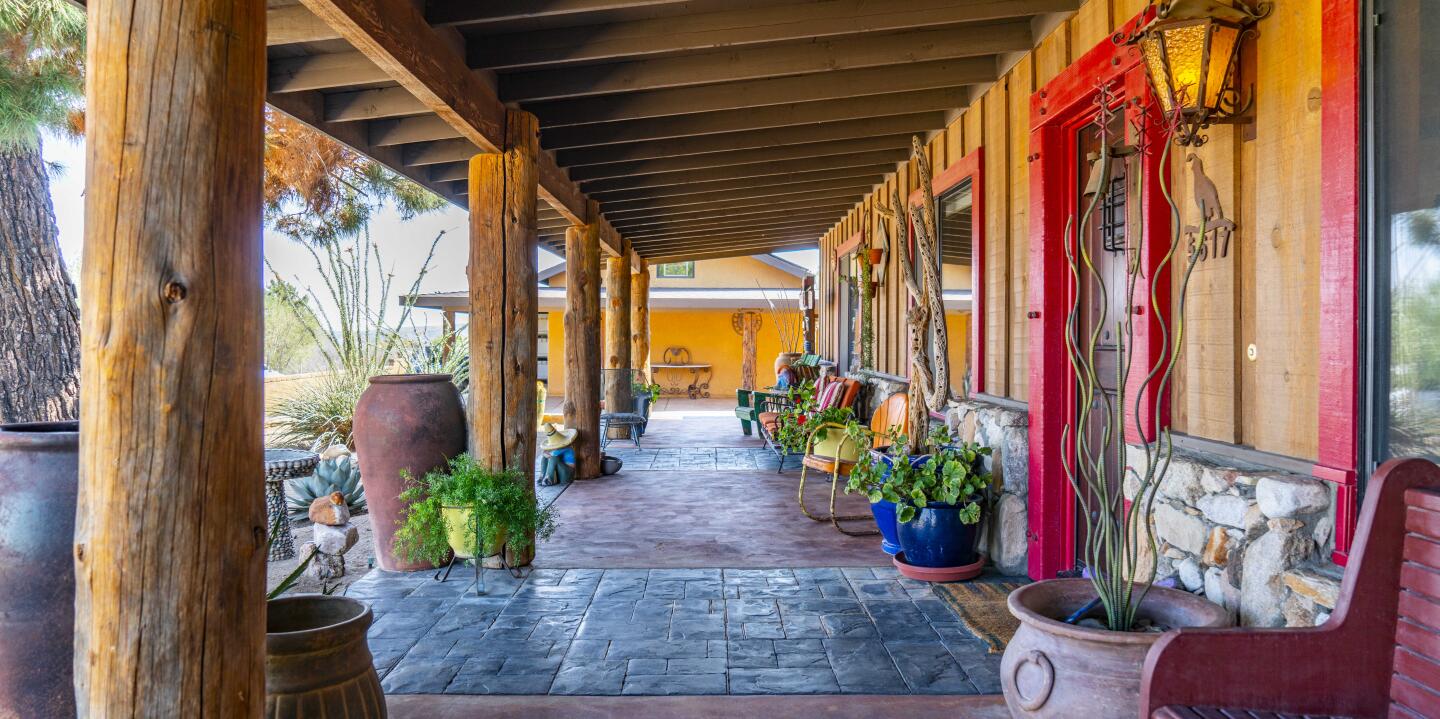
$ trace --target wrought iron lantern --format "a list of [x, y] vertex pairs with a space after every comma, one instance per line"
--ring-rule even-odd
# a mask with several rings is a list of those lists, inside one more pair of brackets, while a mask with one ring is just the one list
[[1270, 12], [1271, 4], [1262, 2], [1253, 10], [1238, 0], [1232, 4], [1219, 0], [1171, 0], [1161, 4], [1153, 21], [1139, 32], [1135, 39], [1142, 51], [1149, 77], [1165, 115], [1176, 120], [1176, 140], [1180, 145], [1199, 146], [1207, 140], [1201, 132], [1212, 124], [1239, 122], [1250, 106], [1248, 100], [1242, 107], [1235, 81], [1240, 48], [1245, 38], [1254, 32], [1252, 25]]

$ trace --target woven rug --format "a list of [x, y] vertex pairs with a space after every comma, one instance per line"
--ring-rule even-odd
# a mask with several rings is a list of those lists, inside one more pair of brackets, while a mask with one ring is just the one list
[[1020, 622], [1009, 611], [1006, 602], [1009, 593], [1023, 584], [1019, 582], [957, 582], [935, 585], [934, 589], [958, 616], [962, 625], [973, 635], [988, 645], [990, 654], [1002, 652], [1018, 628]]

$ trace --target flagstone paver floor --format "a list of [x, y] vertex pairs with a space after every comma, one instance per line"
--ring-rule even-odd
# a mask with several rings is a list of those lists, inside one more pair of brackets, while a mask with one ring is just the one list
[[926, 584], [899, 577], [891, 567], [868, 568], [718, 569], [535, 569], [519, 580], [502, 571], [486, 570], [484, 596], [475, 596], [469, 570], [459, 570], [444, 584], [427, 573], [372, 572], [349, 588], [348, 594], [371, 602], [376, 616], [369, 640], [386, 693], [616, 695], [771, 694], [957, 694], [998, 693], [999, 658], [962, 628], [951, 611]]

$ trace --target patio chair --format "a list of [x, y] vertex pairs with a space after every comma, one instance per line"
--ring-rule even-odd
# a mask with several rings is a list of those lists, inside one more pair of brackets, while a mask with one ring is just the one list
[[[785, 461], [788, 457], [798, 454], [786, 450], [780, 442], [778, 436], [778, 421], [781, 412], [793, 405], [787, 395], [769, 394], [763, 399], [762, 410], [758, 415], [761, 438], [766, 442], [767, 447], [777, 454], [780, 460], [776, 473], [783, 473]], [[833, 395], [832, 405], [836, 407], [853, 407], [862, 385], [856, 380], [841, 378], [832, 381], [844, 383]], [[816, 392], [822, 395], [830, 383], [824, 382], [816, 386]], [[831, 405], [824, 405], [822, 409], [830, 408]]]
[[[839, 479], [850, 475], [855, 462], [811, 453], [815, 436], [813, 432], [802, 460], [802, 470], [798, 491], [798, 503], [806, 517], [819, 522], [829, 521], [839, 531], [850, 536], [863, 536], [877, 534], [878, 529], [852, 530], [841, 526], [840, 522], [872, 519], [871, 515], [854, 515], [836, 516], [835, 509]], [[870, 429], [874, 435], [870, 449], [884, 449], [891, 445], [887, 434], [890, 429], [898, 427], [904, 432], [909, 432], [908, 407], [908, 396], [904, 393], [897, 393], [886, 399], [873, 413], [870, 423]], [[805, 497], [806, 472], [811, 468], [831, 474], [829, 514], [822, 516], [813, 515], [806, 506]], [[830, 423], [823, 426], [843, 431], [839, 424]]]
[[1440, 716], [1440, 550], [1440, 468], [1426, 460], [1408, 459], [1386, 461], [1371, 479], [1358, 527], [1357, 538], [1334, 611], [1325, 625], [1300, 629], [1182, 629], [1169, 632], [1148, 652], [1142, 680], [1141, 716], [1162, 718], [1331, 716], [1419, 718]]

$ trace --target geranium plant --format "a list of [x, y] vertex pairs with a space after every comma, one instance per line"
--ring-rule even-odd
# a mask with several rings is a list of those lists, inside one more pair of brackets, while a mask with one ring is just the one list
[[[984, 469], [983, 457], [991, 455], [992, 449], [972, 442], [951, 443], [943, 426], [930, 434], [929, 443], [935, 448], [930, 461], [918, 464], [907, 461], [895, 461], [889, 470], [871, 452], [863, 455], [852, 470], [846, 488], [847, 493], [863, 492], [871, 502], [889, 501], [896, 504], [896, 519], [900, 522], [910, 522], [920, 510], [932, 502], [960, 507], [962, 522], [973, 525], [981, 519], [983, 507], [993, 480], [992, 474]], [[859, 423], [851, 422], [846, 427], [847, 434], [855, 441], [867, 441], [874, 433]], [[910, 437], [897, 429], [885, 433], [892, 447], [906, 447]]]
[[805, 451], [807, 443], [814, 433], [817, 440], [824, 440], [826, 425], [844, 426], [853, 419], [853, 410], [848, 407], [819, 408], [814, 385], [808, 382], [789, 390], [789, 404], [780, 411], [777, 421], [777, 441], [787, 452], [798, 453]]

